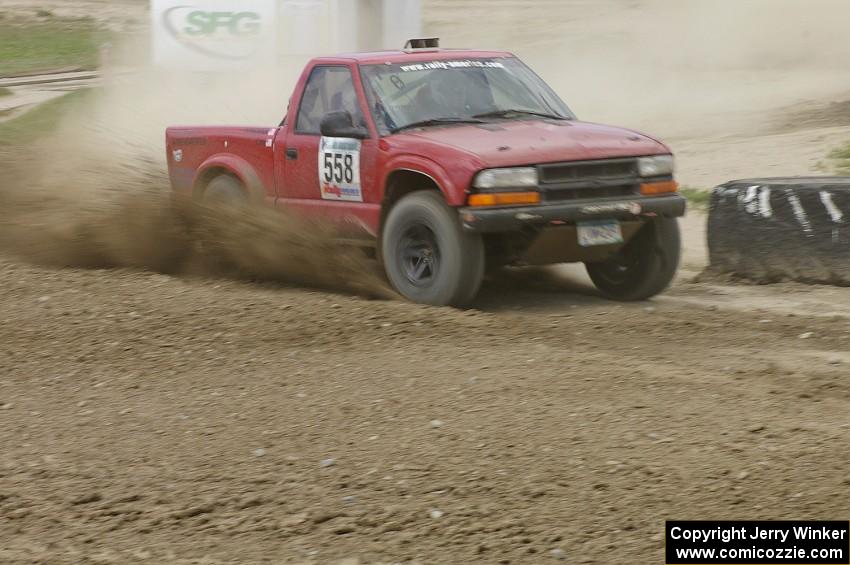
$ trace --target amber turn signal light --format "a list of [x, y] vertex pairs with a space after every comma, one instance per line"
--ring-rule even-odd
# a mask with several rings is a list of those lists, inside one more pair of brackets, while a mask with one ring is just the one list
[[470, 206], [480, 207], [491, 206], [523, 205], [540, 203], [540, 192], [515, 192], [493, 193], [480, 193], [470, 195], [468, 202]]
[[679, 187], [678, 183], [675, 181], [662, 181], [664, 182], [645, 183], [641, 184], [641, 194], [648, 196], [671, 193], [677, 192]]

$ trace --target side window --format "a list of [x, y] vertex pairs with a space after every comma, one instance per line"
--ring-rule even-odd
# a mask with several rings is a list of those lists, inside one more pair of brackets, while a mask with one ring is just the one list
[[323, 66], [314, 68], [310, 75], [302, 97], [296, 124], [296, 133], [320, 135], [320, 125], [323, 118], [331, 112], [344, 110], [350, 112], [355, 124], [366, 125], [363, 117], [350, 70], [346, 67], [336, 66]]

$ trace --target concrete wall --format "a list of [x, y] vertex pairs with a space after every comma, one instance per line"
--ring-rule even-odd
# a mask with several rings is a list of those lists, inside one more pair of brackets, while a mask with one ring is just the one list
[[[421, 0], [206, 0], [202, 2], [167, 0], [151, 0], [155, 64], [169, 68], [204, 71], [227, 70], [265, 66], [272, 61], [285, 64], [311, 56], [402, 47], [407, 39], [421, 35]], [[249, 10], [258, 14], [260, 22], [258, 35], [233, 33], [225, 25], [207, 34], [185, 32], [195, 9], [235, 14]], [[253, 55], [233, 57], [229, 50], [238, 48]]]

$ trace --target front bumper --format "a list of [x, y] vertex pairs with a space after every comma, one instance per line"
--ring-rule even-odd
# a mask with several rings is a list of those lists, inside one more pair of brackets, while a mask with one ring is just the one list
[[679, 217], [684, 215], [686, 210], [686, 200], [678, 193], [665, 196], [658, 196], [589, 200], [578, 202], [543, 204], [531, 206], [491, 208], [463, 207], [459, 209], [460, 216], [464, 230], [476, 233], [495, 233], [519, 231], [526, 227], [540, 227], [564, 225], [586, 220], [601, 219], [633, 220], [645, 217]]

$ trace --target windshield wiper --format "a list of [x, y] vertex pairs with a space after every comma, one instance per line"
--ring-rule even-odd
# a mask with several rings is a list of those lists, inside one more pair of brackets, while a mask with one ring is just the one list
[[550, 119], [563, 120], [567, 120], [568, 118], [563, 116], [530, 110], [520, 109], [505, 109], [501, 110], [497, 110], [480, 114], [474, 115], [473, 118], [506, 118], [514, 116], [518, 116], [527, 115]]
[[477, 123], [485, 123], [476, 116], [471, 118], [436, 118], [417, 121], [393, 128], [390, 133], [395, 133], [407, 129], [437, 125], [454, 124]]

